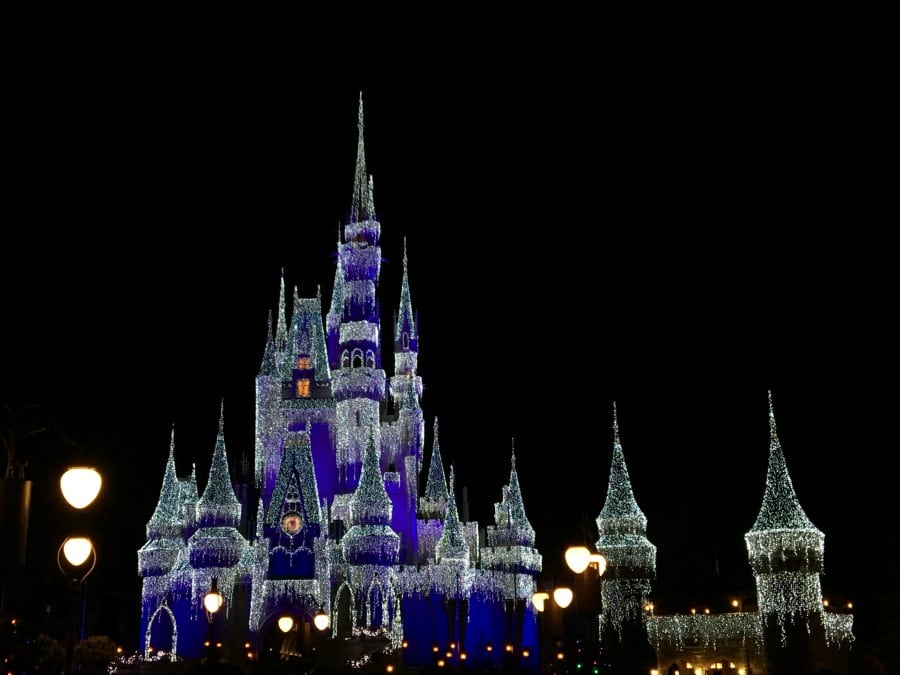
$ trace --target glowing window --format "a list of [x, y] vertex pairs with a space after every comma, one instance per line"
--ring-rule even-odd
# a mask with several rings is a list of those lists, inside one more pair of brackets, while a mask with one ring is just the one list
[[310, 357], [306, 356], [302, 356], [297, 359], [297, 368], [302, 370], [303, 369], [307, 370], [311, 368], [311, 361]]
[[298, 379], [296, 382], [296, 395], [299, 397], [310, 397], [310, 381], [307, 379]]

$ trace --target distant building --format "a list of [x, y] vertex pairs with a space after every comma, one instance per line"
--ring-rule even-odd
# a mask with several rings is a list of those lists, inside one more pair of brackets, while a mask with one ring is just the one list
[[[756, 586], [756, 599], [737, 599], [728, 612], [660, 615], [649, 601], [655, 570], [656, 548], [646, 538], [647, 519], [635, 501], [616, 422], [613, 457], [606, 501], [597, 520], [598, 530], [597, 551], [606, 557], [607, 569], [600, 583], [603, 608], [599, 626], [603, 643], [611, 648], [610, 658], [619, 665], [616, 673], [646, 674], [653, 665], [663, 675], [732, 673], [736, 675], [848, 673], [854, 615], [841, 608], [835, 611], [825, 606], [820, 583], [824, 554], [824, 535], [812, 524], [797, 499], [777, 433], [770, 394], [769, 404], [770, 450], [763, 502], [754, 526], [744, 536]], [[648, 660], [645, 647], [649, 644], [653, 652]]]
[[[323, 319], [322, 297], [300, 298], [294, 291], [289, 314], [282, 273], [278, 316], [272, 320], [256, 385], [255, 462], [246, 461], [239, 482], [230, 476], [221, 419], [208, 479], [201, 494], [194, 471], [188, 479], [175, 475], [174, 433], [157, 506], [146, 527], [147, 542], [138, 550], [138, 572], [142, 578], [141, 647], [146, 654], [162, 651], [182, 657], [203, 657], [210, 628], [202, 601], [214, 581], [226, 600], [213, 636], [265, 655], [271, 652], [297, 656], [325, 646], [309, 623], [319, 611], [332, 617], [325, 642], [345, 644], [344, 657], [358, 664], [378, 648], [401, 649], [406, 665], [465, 662], [472, 667], [508, 664], [511, 659], [526, 670], [537, 670], [537, 619], [530, 600], [543, 563], [524, 506], [513, 454], [508, 485], [499, 486], [493, 524], [484, 528], [459, 518], [453, 466], [446, 478], [434, 417], [431, 461], [424, 467], [425, 419], [419, 404], [424, 386], [417, 372], [419, 334], [411, 297], [405, 246], [399, 304], [392, 323], [393, 374], [384, 369], [381, 306], [376, 294], [381, 269], [381, 225], [376, 218], [371, 177], [366, 174], [362, 102], [360, 98], [358, 151], [350, 214], [339, 241], [331, 304]], [[285, 615], [296, 622], [286, 635], [275, 624]]]

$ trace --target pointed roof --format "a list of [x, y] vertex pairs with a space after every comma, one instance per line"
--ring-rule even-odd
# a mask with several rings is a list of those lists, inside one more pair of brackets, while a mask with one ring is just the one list
[[406, 333], [413, 339], [416, 337], [415, 321], [412, 306], [408, 277], [408, 262], [406, 238], [404, 236], [403, 261], [403, 271], [398, 316], [394, 335], [399, 336]]
[[314, 298], [300, 298], [295, 287], [293, 297], [293, 310], [289, 340], [290, 345], [287, 351], [291, 358], [286, 360], [283, 365], [282, 376], [286, 379], [290, 379], [299, 356], [309, 356], [316, 382], [328, 382], [331, 376], [322, 318], [321, 296], [319, 291]]
[[606, 535], [645, 534], [647, 525], [646, 517], [637, 504], [633, 491], [620, 440], [615, 403], [613, 403], [613, 427], [614, 433], [613, 452], [606, 501], [596, 521], [601, 540]]
[[241, 505], [234, 492], [231, 480], [224, 440], [224, 425], [223, 420], [224, 400], [220, 404], [220, 411], [219, 430], [210, 468], [208, 480], [197, 505], [197, 513], [201, 526], [235, 526], [240, 522]]
[[525, 530], [530, 530], [533, 534], [533, 528], [527, 518], [520, 486], [517, 474], [514, 444], [514, 439], [513, 442], [511, 456], [511, 466], [507, 505], [511, 526], [519, 527]]
[[275, 346], [278, 351], [283, 351], [286, 345], [287, 335], [286, 304], [285, 291], [284, 268], [281, 268], [280, 277], [279, 295], [277, 321], [277, 326], [275, 334]]
[[146, 532], [148, 539], [153, 539], [166, 536], [180, 536], [182, 530], [181, 517], [181, 491], [177, 476], [174, 455], [174, 425], [172, 426], [169, 454], [164, 473], [159, 499], [153, 514], [146, 527]]
[[356, 223], [375, 218], [373, 198], [373, 184], [367, 173], [366, 167], [364, 141], [363, 99], [360, 91], [358, 113], [358, 142], [352, 203], [351, 208], [350, 222]]
[[289, 432], [285, 440], [283, 454], [269, 506], [269, 510], [265, 517], [267, 525], [273, 526], [280, 522], [283, 507], [301, 510], [307, 523], [321, 525], [321, 519], [318, 489], [315, 474], [309, 434], [307, 430]]
[[263, 356], [260, 367], [259, 374], [266, 376], [273, 376], [277, 374], [277, 369], [275, 355], [275, 344], [272, 329], [273, 318], [271, 310], [269, 310], [267, 324], [267, 337]]
[[370, 437], [363, 460], [359, 483], [350, 500], [351, 525], [389, 525], [392, 514], [392, 504], [386, 490], [380, 468], [378, 456], [373, 439]]
[[440, 451], [438, 418], [435, 417], [433, 428], [434, 429], [433, 448], [429, 463], [429, 470], [426, 482], [424, 497], [425, 500], [439, 506], [442, 512], [449, 496], [445, 474], [442, 463], [442, 459]]
[[435, 548], [437, 562], [448, 560], [469, 561], [469, 549], [462, 533], [462, 528], [459, 517], [455, 495], [455, 472], [452, 464], [450, 470], [450, 494], [444, 517], [444, 528]]
[[755, 523], [749, 532], [788, 529], [818, 531], [803, 510], [796, 495], [787, 467], [785, 458], [777, 432], [771, 394], [769, 390], [769, 419], [770, 447], [765, 490], [761, 507]]

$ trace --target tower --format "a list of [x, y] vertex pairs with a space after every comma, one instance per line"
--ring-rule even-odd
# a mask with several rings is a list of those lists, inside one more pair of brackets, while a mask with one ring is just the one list
[[647, 518], [636, 502], [620, 439], [615, 403], [613, 403], [613, 451], [606, 500], [596, 521], [599, 536], [596, 542], [596, 550], [606, 558], [606, 571], [601, 583], [602, 614], [600, 620], [600, 629], [605, 644], [609, 644], [618, 672], [639, 674], [648, 672], [647, 662], [651, 657], [643, 623], [644, 611], [656, 571], [656, 547], [646, 538]]

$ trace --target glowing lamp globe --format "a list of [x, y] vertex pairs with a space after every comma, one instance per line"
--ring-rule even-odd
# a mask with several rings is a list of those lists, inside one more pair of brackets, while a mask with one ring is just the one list
[[217, 578], [214, 577], [211, 582], [211, 590], [204, 596], [203, 601], [204, 606], [209, 615], [213, 615], [221, 608], [224, 603], [224, 596], [218, 591], [217, 584]]
[[91, 540], [85, 537], [73, 537], [67, 539], [63, 545], [63, 553], [66, 560], [69, 564], [75, 567], [79, 567], [87, 561], [91, 554], [93, 548]]
[[279, 629], [284, 633], [289, 632], [293, 628], [294, 622], [293, 618], [290, 616], [283, 616], [278, 619], [277, 625]]
[[87, 467], [71, 467], [60, 477], [60, 486], [63, 496], [70, 505], [78, 509], [83, 509], [95, 500], [102, 486], [102, 477], [96, 469]]
[[555, 588], [553, 594], [554, 600], [559, 607], [566, 608], [571, 604], [574, 596], [572, 589], [565, 587]]
[[583, 572], [590, 565], [591, 554], [590, 550], [584, 546], [574, 546], [568, 548], [565, 552], [564, 556], [568, 567], [576, 574]]
[[606, 558], [601, 554], [591, 554], [589, 557], [589, 564], [596, 564], [597, 566], [598, 575], [602, 576], [605, 572], [607, 564]]
[[545, 601], [549, 599], [549, 593], [545, 592], [537, 592], [532, 595], [532, 603], [535, 608], [538, 612], [543, 612], [545, 608]]
[[314, 625], [317, 630], [322, 631], [326, 630], [330, 625], [330, 617], [321, 609], [314, 617], [313, 621]]

